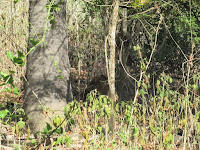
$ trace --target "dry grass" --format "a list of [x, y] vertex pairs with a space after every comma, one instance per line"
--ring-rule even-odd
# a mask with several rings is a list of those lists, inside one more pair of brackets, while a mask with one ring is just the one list
[[5, 1], [0, 1], [0, 40], [0, 70], [4, 72], [8, 73], [8, 69], [16, 72], [14, 76], [15, 83], [18, 88], [21, 88], [22, 86], [21, 78], [22, 76], [25, 72], [25, 67], [20, 68], [15, 66], [12, 62], [7, 56], [7, 52], [11, 52], [16, 56], [18, 50], [24, 52], [22, 53], [26, 53], [27, 44], [28, 32], [28, 0], [21, 0], [17, 2], [19, 3], [14, 4], [13, 1], [7, 1], [9, 0]]

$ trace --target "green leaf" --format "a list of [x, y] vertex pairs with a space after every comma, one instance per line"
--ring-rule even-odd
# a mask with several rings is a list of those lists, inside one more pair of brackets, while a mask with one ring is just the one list
[[20, 118], [20, 121], [17, 123], [20, 129], [24, 128], [25, 126], [25, 122], [21, 120], [23, 120], [23, 118]]
[[8, 92], [12, 92], [11, 88], [8, 88], [8, 87], [3, 91]]
[[19, 51], [17, 51], [18, 53], [18, 57], [14, 57], [12, 52], [8, 52], [7, 55], [13, 62], [19, 64], [20, 66], [24, 66], [25, 63], [24, 60], [25, 57], [23, 53]]
[[64, 76], [59, 76], [58, 79], [64, 79]]
[[103, 101], [104, 101], [104, 105], [107, 105], [107, 98], [104, 98]]
[[118, 112], [119, 110], [119, 104], [117, 103], [115, 107], [115, 111]]
[[142, 62], [141, 65], [141, 69], [144, 71], [146, 71], [146, 66], [144, 62]]
[[23, 59], [14, 57], [14, 58], [13, 62], [20, 65], [20, 66], [24, 66], [25, 63]]
[[13, 53], [12, 52], [8, 52], [7, 55], [13, 62], [14, 56], [13, 58]]
[[160, 80], [157, 80], [156, 85], [157, 89], [160, 85]]
[[127, 105], [127, 111], [129, 111], [129, 113], [132, 109], [133, 108], [129, 105]]
[[74, 125], [75, 125], [75, 120], [74, 119], [70, 119], [70, 123]]
[[142, 97], [146, 94], [148, 93], [143, 89], [142, 88], [139, 92], [139, 93]]
[[3, 119], [7, 116], [8, 113], [10, 113], [8, 109], [4, 109], [6, 110], [1, 110], [0, 113], [0, 118]]
[[169, 80], [171, 84], [173, 81], [173, 80], [170, 76]]
[[110, 113], [110, 111], [109, 107], [105, 107], [105, 112], [108, 117]]
[[14, 94], [20, 95], [20, 93], [19, 93], [17, 88], [15, 86], [13, 90], [14, 92]]
[[200, 37], [194, 37], [194, 39], [196, 43], [200, 43]]
[[7, 75], [3, 77], [4, 82], [7, 84], [9, 84], [13, 87], [15, 86], [13, 84], [14, 80], [12, 76], [12, 75]]
[[20, 0], [14, 0], [14, 4], [15, 4]]
[[60, 127], [56, 129], [55, 132], [56, 133], [60, 135], [61, 135], [63, 130], [62, 127]]
[[36, 142], [36, 140], [35, 139], [31, 139], [31, 143], [35, 144]]
[[54, 64], [53, 65], [57, 66], [58, 65], [56, 60], [54, 60]]
[[45, 123], [47, 124], [47, 129], [50, 130], [52, 129], [51, 125], [49, 123]]
[[10, 73], [13, 74], [15, 73], [15, 71], [9, 70]]
[[193, 86], [193, 90], [196, 92], [198, 92], [199, 87], [198, 84], [194, 84]]
[[42, 133], [47, 134], [52, 130], [52, 128], [50, 124], [46, 122], [46, 127], [44, 128], [44, 132]]
[[63, 73], [62, 72], [59, 68], [58, 71], [59, 73]]
[[62, 137], [58, 137], [57, 140], [57, 144], [62, 144]]
[[1, 71], [0, 73], [0, 77], [3, 78], [7, 76], [8, 76], [10, 75]]
[[196, 128], [198, 135], [200, 132], [200, 123], [197, 123]]
[[36, 41], [32, 38], [31, 37], [30, 42], [31, 44], [35, 46], [40, 42], [37, 40]]
[[55, 23], [55, 19], [52, 19], [50, 22], [51, 26], [52, 31], [54, 28]]
[[18, 55], [18, 58], [24, 59], [25, 58], [24, 54], [20, 51], [17, 51]]
[[98, 126], [98, 130], [101, 134], [102, 130], [102, 127]]

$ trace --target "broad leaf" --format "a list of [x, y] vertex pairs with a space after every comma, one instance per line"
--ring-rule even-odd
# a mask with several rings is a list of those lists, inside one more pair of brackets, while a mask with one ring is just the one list
[[12, 52], [8, 52], [7, 55], [13, 62], [14, 56], [13, 58], [13, 53]]

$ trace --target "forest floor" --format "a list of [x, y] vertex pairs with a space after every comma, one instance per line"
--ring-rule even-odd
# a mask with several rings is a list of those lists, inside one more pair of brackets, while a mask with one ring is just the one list
[[[8, 92], [1, 92], [0, 95], [0, 111], [9, 110], [9, 115], [4, 120], [0, 120], [0, 150], [29, 149], [35, 149], [36, 143], [40, 143], [42, 139], [36, 139], [33, 134], [27, 133], [29, 132], [27, 126], [23, 127], [23, 131], [21, 135], [19, 137], [20, 131], [16, 131], [16, 127], [19, 122], [20, 118], [18, 117], [23, 117], [23, 118], [26, 123], [26, 116], [22, 116], [25, 114], [19, 116], [18, 112], [21, 111], [22, 106], [24, 101], [23, 96], [23, 92], [22, 92], [18, 95]], [[84, 146], [85, 140], [81, 134], [82, 132], [78, 126], [73, 125], [73, 133], [71, 128], [69, 131], [64, 132], [64, 136], [70, 137], [70, 141], [73, 141], [73, 143], [70, 142], [70, 145], [66, 145], [60, 144], [60, 146], [56, 146], [56, 149], [74, 149], [72, 150], [79, 149], [84, 149]], [[79, 91], [77, 87], [79, 86], [80, 87], [80, 91], [83, 91], [85, 87], [86, 83], [85, 82], [87, 78], [85, 72], [81, 72], [80, 76], [78, 77], [76, 68], [72, 68], [73, 80], [72, 84], [73, 90], [74, 95], [75, 93], [75, 97], [78, 97], [78, 93]], [[56, 136], [52, 136], [51, 138], [47, 138], [41, 145], [38, 149], [52, 149], [51, 145], [53, 141], [56, 141], [58, 137]], [[78, 85], [78, 81], [80, 78], [80, 85]], [[3, 115], [4, 112], [1, 112], [0, 115]], [[44, 137], [39, 137], [42, 138]]]
[[[184, 116], [184, 105], [182, 106], [182, 101], [178, 98], [177, 104], [180, 105], [176, 108], [176, 103], [171, 104], [167, 102], [166, 98], [163, 107], [159, 105], [160, 101], [151, 103], [153, 108], [146, 107], [146, 104], [138, 104], [133, 106], [128, 102], [121, 103], [116, 106], [115, 123], [114, 127], [115, 129], [113, 134], [110, 134], [108, 130], [109, 122], [109, 115], [105, 115], [109, 112], [109, 99], [96, 95], [94, 91], [91, 98], [93, 102], [87, 102], [87, 108], [83, 107], [84, 103], [80, 101], [74, 103], [75, 109], [70, 110], [70, 114], [76, 112], [75, 114], [66, 119], [66, 122], [70, 122], [70, 124], [65, 123], [63, 134], [51, 133], [51, 131], [47, 133], [43, 133], [36, 138], [30, 131], [26, 123], [26, 118], [22, 108], [23, 102], [23, 92], [21, 95], [17, 96], [8, 92], [0, 93], [1, 111], [0, 118], [7, 113], [5, 110], [9, 110], [9, 112], [5, 118], [0, 120], [0, 149], [5, 150], [30, 149], [62, 149], [71, 150], [94, 149], [103, 149], [128, 150], [130, 149], [157, 150], [161, 149], [178, 150], [186, 149], [195, 150], [200, 148], [200, 114], [190, 113], [186, 120]], [[78, 79], [76, 71], [72, 84], [73, 93], [77, 94], [84, 89], [87, 81], [86, 74], [88, 73], [82, 72], [80, 77]], [[186, 126], [188, 130], [184, 130]], [[78, 114], [77, 111], [81, 111]]]

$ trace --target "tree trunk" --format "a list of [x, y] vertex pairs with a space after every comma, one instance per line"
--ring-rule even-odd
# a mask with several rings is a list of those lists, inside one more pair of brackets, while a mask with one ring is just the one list
[[108, 65], [109, 68], [108, 69], [109, 72], [107, 73], [108, 75], [108, 81], [110, 89], [110, 95], [109, 95], [111, 99], [113, 99], [115, 102], [115, 53], [116, 37], [116, 31], [118, 19], [119, 2], [120, 1], [116, 0], [114, 6], [112, 17], [112, 20], [109, 31], [109, 37], [110, 54]]
[[[59, 5], [60, 11], [50, 12], [56, 17], [54, 27], [55, 28], [51, 29], [51, 25], [48, 21], [47, 26], [49, 30], [47, 30], [45, 36], [44, 41], [37, 46], [35, 50], [31, 51], [27, 57], [27, 71], [26, 73], [27, 81], [25, 84], [25, 94], [24, 109], [26, 113], [29, 118], [29, 123], [30, 127], [34, 132], [38, 131], [42, 131], [46, 125], [45, 121], [51, 123], [53, 115], [58, 114], [64, 117], [64, 108], [68, 101], [72, 101], [72, 93], [70, 79], [70, 67], [68, 55], [67, 44], [66, 12], [66, 0], [63, 0], [63, 4]], [[29, 3], [29, 22], [30, 20], [29, 33], [30, 31], [29, 40], [34, 38], [35, 42], [39, 37], [41, 41], [41, 39], [44, 34], [44, 28], [47, 21], [48, 11], [45, 7], [48, 3], [48, 0], [30, 0]], [[28, 50], [33, 46], [29, 41]], [[54, 0], [56, 5], [61, 0]]]
[[112, 20], [110, 25], [109, 34], [109, 38], [108, 38], [110, 50], [109, 61], [108, 60], [107, 65], [108, 69], [107, 67], [108, 72], [107, 73], [108, 77], [109, 89], [109, 95], [113, 102], [112, 105], [112, 110], [110, 116], [109, 124], [109, 128], [112, 133], [114, 132], [115, 124], [114, 111], [114, 107], [117, 97], [116, 99], [115, 88], [115, 53], [116, 47], [115, 49], [116, 41], [116, 31], [118, 19], [119, 1], [117, 0], [115, 0], [114, 4], [113, 13], [111, 17]]

